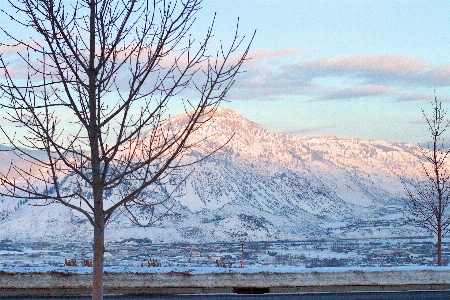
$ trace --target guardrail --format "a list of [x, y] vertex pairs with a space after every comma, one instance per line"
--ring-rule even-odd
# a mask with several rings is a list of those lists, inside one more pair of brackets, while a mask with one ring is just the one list
[[[177, 269], [157, 268], [147, 271], [138, 269], [128, 270], [110, 270], [106, 269], [104, 281], [105, 294], [131, 294], [135, 295], [195, 293], [229, 293], [306, 292], [361, 291], [424, 290], [450, 289], [450, 269], [446, 267], [420, 267], [418, 268], [365, 268], [351, 269], [347, 268], [311, 269], [261, 269], [256, 268], [248, 269], [227, 269], [213, 268]], [[54, 296], [91, 294], [92, 269], [80, 268], [73, 270], [66, 268], [60, 268], [46, 271], [29, 269], [0, 270], [0, 297], [13, 296]]]

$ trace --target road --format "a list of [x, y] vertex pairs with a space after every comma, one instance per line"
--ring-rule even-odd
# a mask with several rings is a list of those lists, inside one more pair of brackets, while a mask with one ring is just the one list
[[[113, 300], [193, 300], [197, 299], [202, 300], [214, 299], [221, 300], [235, 300], [239, 299], [258, 300], [268, 300], [270, 299], [279, 300], [338, 300], [417, 300], [421, 299], [432, 300], [450, 299], [450, 290], [444, 291], [415, 291], [393, 292], [358, 292], [336, 293], [311, 293], [289, 294], [273, 294], [251, 295], [225, 294], [213, 294], [191, 295], [159, 296], [108, 296], [104, 299]], [[0, 298], [6, 300], [41, 300], [45, 299], [58, 300], [86, 300], [91, 297], [52, 297], [54, 298], [44, 297], [41, 298], [37, 297], [16, 297], [12, 298]]]

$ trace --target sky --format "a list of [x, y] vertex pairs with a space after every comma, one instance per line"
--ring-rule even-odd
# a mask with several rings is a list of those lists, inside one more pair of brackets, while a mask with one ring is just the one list
[[[410, 143], [422, 143], [430, 140], [421, 110], [429, 111], [434, 97], [443, 102], [445, 107], [450, 108], [450, 0], [248, 0], [204, 0], [191, 32], [194, 37], [203, 37], [215, 14], [214, 37], [225, 45], [230, 45], [239, 19], [238, 33], [248, 41], [256, 30], [248, 58], [227, 97], [223, 105], [259, 124], [269, 131], [301, 135], [332, 135]], [[4, 17], [0, 22], [0, 27], [15, 30]], [[31, 34], [25, 31], [18, 34], [23, 36]]]
[[395, 142], [420, 143], [430, 140], [422, 113], [422, 109], [429, 113], [434, 97], [443, 102], [445, 107], [450, 107], [450, 1], [400, 0], [307, 0], [303, 1], [283, 0], [204, 0], [202, 11], [198, 14], [195, 32], [207, 27], [216, 11], [215, 34], [225, 43], [233, 36], [236, 23], [239, 17], [239, 33], [248, 37], [256, 30], [256, 35], [251, 46], [250, 59], [244, 66], [245, 73], [239, 75], [223, 106], [231, 108], [270, 131], [306, 135], [334, 135], [368, 139], [377, 139]]

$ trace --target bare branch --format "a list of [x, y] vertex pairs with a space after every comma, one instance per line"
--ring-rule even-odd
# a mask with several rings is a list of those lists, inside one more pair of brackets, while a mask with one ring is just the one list
[[[244, 43], [245, 37], [238, 36], [239, 22], [228, 48], [222, 44], [214, 51], [214, 19], [201, 40], [190, 34], [197, 13], [201, 7], [201, 0], [166, 1], [76, 0], [70, 2], [59, 0], [7, 0], [14, 13], [0, 9], [4, 16], [33, 32], [33, 38], [23, 39], [9, 34], [7, 28], [0, 28], [10, 40], [9, 45], [17, 51], [19, 60], [27, 78], [16, 78], [7, 62], [0, 56], [3, 78], [0, 82], [0, 107], [7, 112], [6, 120], [19, 129], [20, 134], [0, 128], [18, 159], [27, 163], [31, 168], [12, 165], [5, 174], [0, 174], [1, 196], [34, 200], [35, 206], [59, 203], [84, 215], [94, 228], [94, 299], [101, 299], [104, 229], [116, 211], [126, 214], [131, 223], [148, 226], [159, 220], [173, 208], [171, 201], [178, 195], [178, 188], [190, 173], [181, 179], [180, 171], [208, 157], [221, 149], [222, 145], [194, 161], [184, 159], [187, 154], [208, 141], [208, 137], [198, 134], [203, 126], [209, 122], [228, 92], [247, 57], [254, 34]], [[170, 118], [168, 107], [173, 101], [183, 105], [186, 113], [181, 119]], [[38, 156], [27, 149], [40, 150]], [[138, 212], [146, 212], [144, 218]]]
[[431, 115], [427, 115], [423, 109], [422, 113], [427, 123], [432, 142], [427, 149], [420, 146], [420, 151], [425, 161], [420, 161], [425, 180], [417, 183], [415, 187], [411, 187], [402, 180], [409, 200], [409, 207], [406, 215], [409, 222], [414, 223], [436, 234], [438, 241], [438, 265], [442, 265], [441, 256], [441, 250], [442, 238], [450, 229], [450, 213], [448, 210], [450, 195], [450, 180], [449, 163], [447, 159], [450, 151], [449, 147], [445, 145], [443, 135], [449, 126], [450, 122], [447, 118], [447, 111], [442, 107], [442, 103], [437, 101], [436, 96], [432, 105], [433, 109]]

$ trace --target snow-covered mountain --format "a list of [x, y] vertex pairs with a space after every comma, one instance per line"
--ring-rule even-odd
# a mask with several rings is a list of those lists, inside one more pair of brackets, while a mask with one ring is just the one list
[[[148, 238], [156, 242], [186, 241], [191, 242], [283, 240], [295, 240], [311, 238], [341, 238], [406, 236], [428, 234], [422, 230], [405, 224], [402, 220], [406, 197], [400, 176], [413, 181], [420, 176], [418, 146], [390, 143], [382, 141], [329, 136], [306, 137], [268, 132], [258, 125], [244, 118], [231, 110], [222, 108], [218, 110], [212, 122], [196, 132], [196, 137], [209, 136], [209, 140], [186, 155], [185, 160], [195, 160], [226, 143], [229, 138], [234, 136], [222, 149], [207, 159], [196, 164], [193, 173], [180, 186], [176, 197], [170, 200], [173, 207], [167, 216], [151, 228], [141, 228], [131, 225], [128, 219], [118, 212], [107, 228], [107, 240], [121, 240], [129, 238]], [[7, 238], [41, 240], [92, 240], [92, 228], [85, 218], [58, 204], [41, 207], [29, 205], [27, 201], [2, 198], [0, 202], [0, 239]], [[170, 120], [175, 127], [184, 123], [185, 116], [179, 116]]]

